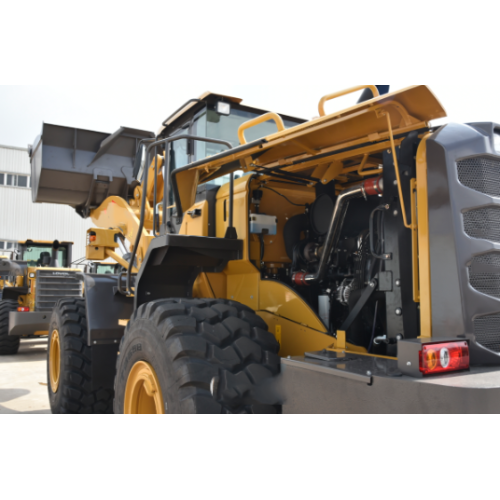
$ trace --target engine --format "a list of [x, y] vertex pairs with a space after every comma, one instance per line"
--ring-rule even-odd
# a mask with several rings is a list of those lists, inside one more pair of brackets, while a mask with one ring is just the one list
[[[385, 218], [389, 206], [384, 204], [383, 195], [384, 179], [380, 177], [367, 180], [349, 188], [336, 195], [334, 190], [320, 194], [312, 204], [306, 207], [303, 214], [296, 215], [287, 221], [283, 233], [286, 252], [292, 264], [272, 277], [288, 283], [315, 309], [325, 325], [332, 334], [339, 330], [346, 331], [348, 343], [366, 348], [370, 352], [386, 352], [389, 344], [397, 341], [387, 337], [385, 284], [381, 283], [387, 257], [384, 238]], [[253, 193], [254, 201], [262, 196], [261, 192]], [[256, 216], [254, 224], [266, 222]], [[275, 232], [270, 225], [266, 230]]]

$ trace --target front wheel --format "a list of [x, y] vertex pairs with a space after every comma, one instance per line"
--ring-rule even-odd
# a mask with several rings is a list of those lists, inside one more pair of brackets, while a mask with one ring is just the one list
[[260, 401], [256, 393], [280, 371], [279, 345], [274, 336], [268, 332], [266, 323], [250, 309], [236, 302], [216, 299], [165, 299], [142, 305], [134, 314], [128, 325], [120, 346], [115, 383], [115, 413], [135, 414], [140, 413], [156, 414], [171, 413], [277, 413], [281, 408], [273, 401]]
[[85, 299], [64, 299], [58, 303], [53, 312], [49, 330], [47, 369], [49, 398], [52, 414], [101, 414], [112, 413], [113, 387], [93, 387], [92, 376], [92, 349], [87, 344], [87, 329]]
[[15, 336], [9, 336], [9, 313], [12, 312], [17, 311], [18, 302], [10, 299], [0, 300], [0, 355], [12, 355], [17, 354], [20, 346], [20, 338]]

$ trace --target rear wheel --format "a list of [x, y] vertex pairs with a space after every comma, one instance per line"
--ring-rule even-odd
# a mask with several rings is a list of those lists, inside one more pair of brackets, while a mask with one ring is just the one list
[[66, 299], [59, 302], [53, 311], [49, 331], [49, 344], [47, 365], [48, 387], [49, 397], [52, 413], [57, 414], [97, 414], [112, 413], [113, 395], [113, 387], [93, 389], [92, 378], [92, 350], [87, 344], [87, 330], [85, 304], [84, 299]]
[[20, 344], [20, 338], [18, 337], [8, 335], [9, 331], [9, 313], [17, 310], [18, 302], [10, 299], [0, 300], [0, 355], [13, 355], [18, 352]]
[[266, 383], [280, 372], [279, 345], [273, 335], [268, 332], [266, 323], [247, 307], [233, 301], [210, 299], [165, 299], [142, 305], [134, 314], [128, 325], [120, 346], [115, 383], [115, 413], [276, 413], [281, 410], [276, 401], [260, 396]]

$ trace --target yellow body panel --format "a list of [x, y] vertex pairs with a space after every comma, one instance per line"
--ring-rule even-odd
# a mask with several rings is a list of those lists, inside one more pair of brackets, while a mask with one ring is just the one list
[[[260, 300], [258, 310], [267, 312], [280, 317], [286, 318], [298, 324], [322, 333], [327, 333], [326, 327], [316, 314], [304, 300], [292, 289], [283, 284], [276, 281], [265, 280], [260, 282]], [[329, 337], [332, 341], [333, 337]]]
[[201, 210], [201, 216], [194, 216], [193, 214], [187, 213], [184, 217], [179, 234], [183, 235], [202, 236], [209, 236], [209, 206], [208, 201], [204, 200], [198, 203], [197, 203], [190, 208], [187, 212], [192, 212], [196, 210]]
[[432, 315], [430, 253], [429, 220], [428, 196], [427, 181], [427, 141], [430, 135], [430, 133], [423, 138], [418, 149], [416, 158], [417, 170], [417, 181], [416, 185], [417, 197], [418, 239], [419, 290], [420, 304], [421, 328], [421, 337], [428, 338], [432, 337]]
[[[108, 198], [102, 203], [100, 207], [91, 212], [91, 216], [92, 220], [97, 227], [106, 228], [113, 228], [120, 229], [123, 234], [128, 241], [134, 242], [139, 229], [139, 220], [136, 213], [125, 200], [119, 197], [114, 196]], [[143, 229], [139, 246], [137, 250], [137, 259], [140, 267], [143, 261], [150, 243], [153, 238], [146, 229]]]
[[277, 326], [280, 333], [281, 339], [280, 343], [281, 347], [279, 354], [283, 357], [290, 356], [300, 356], [307, 352], [318, 351], [335, 346], [335, 339], [331, 336], [292, 321], [286, 318], [278, 316], [266, 311], [258, 310], [257, 313], [267, 324], [271, 333], [275, 334]]
[[107, 259], [108, 257], [106, 250], [109, 248], [112, 249], [120, 247], [115, 240], [116, 233], [120, 235], [121, 231], [113, 229], [90, 228], [87, 233], [86, 259], [93, 261], [102, 261]]

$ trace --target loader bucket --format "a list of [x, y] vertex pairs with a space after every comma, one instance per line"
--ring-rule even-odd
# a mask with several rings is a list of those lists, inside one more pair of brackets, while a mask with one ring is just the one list
[[34, 203], [50, 203], [70, 205], [83, 217], [88, 217], [90, 210], [97, 207], [109, 196], [127, 197], [129, 185], [133, 182], [133, 172], [134, 160], [138, 145], [141, 140], [155, 137], [153, 133], [123, 127], [113, 134], [109, 134], [67, 127], [45, 124], [30, 154], [32, 175], [32, 195]]

